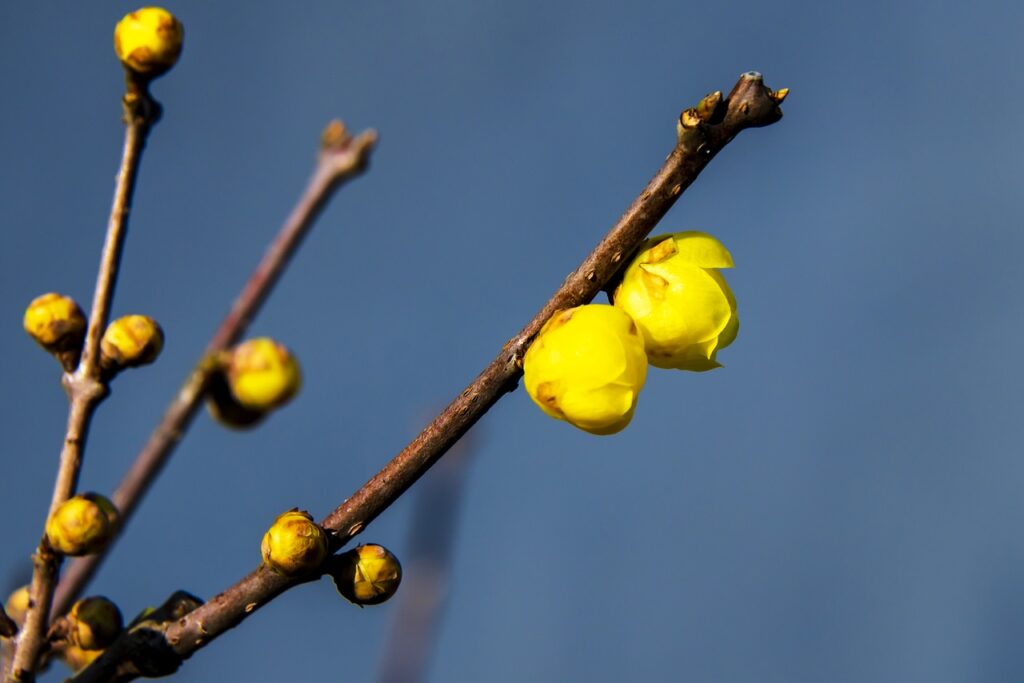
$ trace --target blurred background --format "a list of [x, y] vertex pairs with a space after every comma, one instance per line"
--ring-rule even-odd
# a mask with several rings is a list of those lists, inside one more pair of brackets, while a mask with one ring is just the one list
[[[153, 87], [166, 110], [145, 152], [113, 314], [147, 313], [163, 324], [168, 340], [158, 364], [120, 376], [92, 426], [81, 488], [112, 492], [306, 182], [321, 129], [334, 117], [381, 134], [369, 173], [341, 189], [250, 331], [279, 338], [299, 355], [306, 379], [300, 396], [253, 433], [227, 432], [202, 413], [93, 584], [131, 615], [182, 588], [208, 599], [257, 565], [261, 534], [280, 511], [299, 505], [321, 518], [360, 486], [461, 390], [533, 314], [625, 209], [672, 148], [679, 111], [757, 69], [771, 88], [791, 87], [780, 124], [743, 133], [719, 155], [661, 223], [660, 231], [701, 229], [720, 237], [737, 263], [727, 275], [739, 302], [740, 338], [718, 356], [725, 368], [703, 374], [652, 370], [631, 427], [614, 437], [594, 437], [542, 415], [521, 389], [506, 397], [477, 426], [453, 541], [449, 590], [426, 677], [430, 681], [1007, 681], [1024, 679], [1024, 480], [1022, 394], [1024, 164], [1023, 5], [1010, 2], [552, 2], [522, 1], [215, 3], [182, 0], [167, 6], [186, 24], [185, 50], [178, 66]], [[54, 289], [89, 304], [120, 151], [122, 74], [111, 48], [114, 23], [137, 4], [0, 3], [0, 368], [0, 496], [7, 514], [0, 563], [4, 592], [24, 582], [49, 499], [67, 411], [57, 365], [21, 331], [22, 310], [34, 296]], [[397, 602], [359, 611], [324, 581], [285, 594], [186, 663], [180, 680], [375, 680]], [[415, 506], [407, 495], [361, 534], [405, 556]], [[67, 675], [56, 665], [43, 681]]]

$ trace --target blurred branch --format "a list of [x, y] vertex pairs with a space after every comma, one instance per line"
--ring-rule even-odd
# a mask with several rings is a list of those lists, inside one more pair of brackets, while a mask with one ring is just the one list
[[[774, 92], [766, 87], [760, 74], [744, 73], [725, 100], [719, 91], [703, 98], [698, 106], [685, 110], [680, 116], [677, 143], [663, 165], [610, 231], [533, 318], [516, 336], [509, 340], [488, 367], [408, 445], [379, 472], [320, 523], [332, 533], [332, 551], [341, 548], [406, 491], [506, 393], [515, 388], [521, 375], [521, 359], [539, 330], [555, 311], [587, 303], [594, 297], [712, 159], [743, 129], [771, 125], [783, 116], [779, 106], [787, 91]], [[171, 647], [181, 662], [287, 589], [317, 577], [286, 578], [261, 566], [229, 588], [166, 628], [161, 648]], [[79, 683], [131, 680], [140, 675], [129, 654], [140, 656], [139, 644], [124, 636], [74, 679]]]
[[[111, 498], [120, 513], [122, 530], [186, 431], [199, 407], [209, 380], [217, 366], [216, 356], [239, 340], [271, 291], [304, 237], [336, 189], [345, 181], [362, 173], [377, 139], [375, 131], [366, 131], [353, 138], [340, 121], [332, 121], [322, 135], [317, 163], [307, 187], [211, 339], [204, 353], [174, 398]], [[80, 594], [113, 545], [113, 540], [102, 552], [77, 559], [71, 564], [59, 586], [54, 607], [54, 614], [62, 614]]]
[[413, 509], [408, 551], [403, 557], [405, 578], [391, 622], [391, 630], [382, 655], [378, 683], [412, 683], [425, 678], [449, 578], [458, 517], [469, 461], [475, 449], [474, 431], [454, 445], [421, 486]]
[[[123, 114], [126, 127], [122, 156], [96, 282], [91, 310], [81, 358], [74, 372], [65, 374], [63, 384], [70, 401], [68, 422], [47, 520], [76, 490], [87, 433], [95, 409], [110, 392], [100, 374], [100, 342], [106, 327], [127, 231], [127, 222], [141, 157], [149, 132], [160, 116], [160, 108], [145, 88], [129, 88], [123, 99]], [[62, 556], [50, 547], [44, 533], [33, 559], [34, 570], [30, 590], [29, 606], [10, 666], [9, 681], [31, 681], [44, 643], [50, 610]]]

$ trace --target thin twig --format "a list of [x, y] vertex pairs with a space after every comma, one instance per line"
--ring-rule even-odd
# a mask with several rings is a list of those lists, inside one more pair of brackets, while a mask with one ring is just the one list
[[[112, 500], [120, 512], [122, 529], [171, 455], [198, 410], [208, 382], [216, 366], [215, 357], [241, 338], [271, 291], [296, 250], [333, 193], [345, 181], [361, 173], [366, 167], [377, 138], [376, 131], [365, 131], [353, 139], [339, 120], [329, 123], [322, 137], [317, 163], [305, 190], [211, 339], [199, 361], [175, 396], [113, 495]], [[67, 610], [73, 600], [77, 598], [113, 546], [113, 540], [102, 552], [77, 559], [70, 565], [59, 586], [53, 612], [57, 616]]]
[[[92, 415], [109, 390], [100, 377], [100, 341], [106, 328], [127, 230], [127, 221], [141, 157], [149, 131], [159, 116], [159, 107], [144, 89], [130, 89], [123, 99], [125, 130], [123, 152], [98, 272], [82, 355], [76, 370], [64, 376], [63, 383], [70, 400], [68, 422], [57, 475], [47, 519], [74, 494], [79, 476], [83, 451]], [[15, 650], [9, 676], [9, 681], [31, 681], [43, 646], [53, 594], [62, 557], [51, 548], [44, 533], [33, 559], [34, 570], [31, 583], [29, 608]]]
[[[416, 438], [367, 483], [320, 523], [333, 533], [331, 550], [340, 549], [399, 497], [443, 455], [497, 400], [516, 386], [521, 375], [521, 359], [540, 328], [555, 311], [589, 302], [601, 289], [713, 157], [741, 130], [772, 124], [783, 116], [779, 105], [787, 91], [774, 92], [765, 87], [760, 73], [744, 73], [726, 100], [717, 92], [705, 97], [698, 106], [681, 113], [678, 143], [657, 173], [597, 247], [569, 277], [528, 324], [505, 345], [494, 361], [440, 414]], [[99, 683], [103, 681], [128, 681], [140, 676], [140, 665], [152, 659], [166, 659], [172, 652], [178, 659], [167, 672], [287, 589], [318, 577], [285, 578], [261, 566], [220, 594], [178, 620], [142, 634], [130, 633], [120, 638], [103, 655], [75, 677], [76, 683]]]

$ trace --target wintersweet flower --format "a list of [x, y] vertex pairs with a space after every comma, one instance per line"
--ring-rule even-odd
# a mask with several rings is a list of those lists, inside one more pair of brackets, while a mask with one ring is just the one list
[[620, 309], [607, 305], [592, 304], [557, 312], [543, 327], [524, 357], [524, 384], [529, 395], [545, 413], [593, 434], [606, 435], [621, 431], [630, 421], [646, 377], [647, 361], [642, 338], [633, 320]]
[[625, 271], [622, 280], [613, 293], [613, 303], [632, 317], [642, 332], [649, 362], [656, 367], [700, 371], [721, 367], [716, 358], [717, 351], [731, 344], [737, 335], [739, 324], [734, 296], [718, 268], [733, 268], [732, 256], [718, 240], [702, 232], [689, 231], [649, 238]]

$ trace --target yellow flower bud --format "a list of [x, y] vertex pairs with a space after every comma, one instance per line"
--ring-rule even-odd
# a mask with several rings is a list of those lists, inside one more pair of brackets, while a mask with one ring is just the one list
[[732, 257], [722, 244], [712, 236], [695, 230], [650, 238], [626, 269], [613, 295], [614, 305], [621, 308], [633, 317], [643, 334], [649, 362], [656, 367], [701, 371], [721, 367], [716, 358], [717, 351], [727, 346], [735, 339], [739, 324], [734, 296], [718, 269], [733, 267]]
[[75, 556], [91, 554], [100, 551], [116, 532], [118, 523], [118, 511], [108, 499], [96, 493], [87, 493], [73, 497], [61, 504], [47, 522], [46, 529], [46, 536], [51, 547], [62, 554]]
[[326, 532], [313, 521], [312, 516], [307, 512], [294, 509], [280, 515], [264, 535], [261, 546], [263, 561], [274, 572], [288, 576], [300, 575], [318, 568], [326, 557], [328, 552], [328, 542]]
[[332, 564], [331, 576], [339, 593], [349, 601], [359, 606], [380, 604], [393, 596], [398, 589], [401, 579], [402, 570], [398, 558], [383, 546], [372, 544], [365, 544], [357, 547], [338, 556]]
[[73, 299], [56, 293], [47, 293], [33, 300], [26, 309], [23, 320], [23, 326], [27, 333], [46, 350], [52, 353], [75, 352], [80, 351], [87, 325], [86, 319], [81, 309]]
[[111, 644], [121, 632], [123, 625], [122, 613], [113, 602], [103, 596], [94, 596], [77, 601], [72, 607], [68, 616], [69, 638], [72, 644], [84, 650], [102, 650]]
[[181, 53], [183, 41], [183, 28], [180, 22], [167, 10], [157, 7], [145, 7], [125, 15], [116, 25], [114, 33], [114, 47], [116, 55], [125, 67], [133, 73], [149, 78], [154, 78], [161, 75], [174, 66]]
[[73, 672], [78, 672], [86, 667], [103, 654], [103, 649], [93, 650], [89, 650], [73, 645], [69, 644], [60, 651], [60, 657]]
[[232, 349], [226, 370], [227, 381], [231, 392], [240, 405], [251, 410], [263, 412], [279, 407], [290, 400], [297, 392], [301, 384], [301, 372], [297, 361], [287, 348], [268, 338], [256, 338], [242, 343]]
[[125, 368], [142, 366], [152, 363], [162, 351], [164, 340], [163, 330], [153, 319], [143, 315], [129, 315], [117, 319], [110, 323], [104, 333], [101, 343], [101, 364], [104, 369], [115, 371]]
[[545, 413], [593, 434], [604, 435], [616, 433], [628, 425], [635, 409], [639, 393], [645, 383], [647, 364], [642, 337], [632, 319], [621, 310], [608, 305], [592, 304], [557, 312], [545, 324], [524, 357], [524, 384], [529, 395]]
[[24, 619], [29, 607], [30, 599], [30, 585], [24, 585], [10, 594], [5, 604], [5, 610], [8, 615], [16, 624], [20, 626], [24, 623]]

